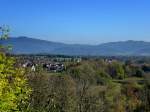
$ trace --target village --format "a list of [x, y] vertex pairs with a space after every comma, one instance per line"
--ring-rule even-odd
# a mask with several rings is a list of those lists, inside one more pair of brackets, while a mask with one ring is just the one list
[[49, 72], [64, 72], [62, 71], [66, 70], [66, 66], [63, 64], [66, 62], [70, 62], [79, 63], [83, 60], [80, 58], [64, 58], [60, 57], [54, 58], [49, 58], [43, 57], [45, 58], [38, 56], [40, 57], [22, 57], [25, 59], [22, 59], [23, 61], [21, 64], [22, 67], [25, 68], [31, 69], [31, 71], [35, 72], [37, 67], [39, 67], [39, 66], [43, 68], [45, 70]]

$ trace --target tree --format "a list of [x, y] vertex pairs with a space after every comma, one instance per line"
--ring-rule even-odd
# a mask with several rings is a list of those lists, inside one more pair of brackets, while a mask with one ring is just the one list
[[125, 97], [126, 96], [122, 95], [121, 91], [122, 87], [121, 89], [122, 86], [120, 84], [112, 82], [109, 82], [109, 86], [108, 84], [107, 89], [105, 93], [105, 99], [104, 97], [105, 103], [105, 112], [125, 112]]
[[109, 74], [113, 77], [111, 78], [121, 79], [125, 78], [125, 73], [123, 67], [123, 65], [118, 62], [114, 62], [108, 66], [109, 70]]
[[35, 71], [37, 72], [29, 72], [28, 75], [29, 81], [31, 86], [33, 90], [32, 95], [30, 102], [31, 112], [76, 112], [76, 92], [75, 83], [71, 77], [67, 75], [63, 74], [59, 75], [54, 73], [48, 73], [40, 68], [38, 68], [40, 69]]
[[[15, 65], [15, 59], [12, 57], [8, 57], [2, 50], [0, 53], [0, 111], [3, 112], [21, 111], [24, 111], [25, 108], [28, 108], [26, 106], [28, 98], [30, 94], [31, 90], [28, 86], [27, 81], [24, 74], [24, 70], [20, 68], [15, 68], [14, 63]], [[7, 37], [8, 29], [7, 31], [6, 27], [0, 27], [1, 34], [0, 39], [7, 39], [8, 35]], [[2, 46], [1, 48], [3, 48]]]
[[150, 74], [145, 74], [144, 77], [145, 80], [144, 85], [142, 97], [143, 108], [145, 112], [149, 112], [150, 110]]

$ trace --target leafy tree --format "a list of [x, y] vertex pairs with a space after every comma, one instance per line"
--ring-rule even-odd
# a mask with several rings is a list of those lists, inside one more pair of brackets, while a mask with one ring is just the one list
[[[6, 56], [6, 54], [5, 53], [1, 51], [0, 54], [0, 111], [3, 112], [9, 112], [16, 111], [20, 112], [21, 111], [26, 111], [23, 109], [27, 108], [27, 102], [29, 95], [31, 91], [31, 90], [28, 86], [27, 81], [24, 74], [24, 70], [20, 68], [16, 68], [14, 67], [15, 61], [15, 59], [11, 57]], [[0, 39], [7, 39], [7, 32], [8, 30], [4, 27], [3, 29], [2, 27], [0, 28], [2, 33], [1, 34]]]
[[73, 80], [70, 76], [63, 74], [64, 75], [60, 75], [53, 73], [51, 73], [49, 74], [44, 71], [40, 69], [35, 72], [29, 73], [28, 74], [30, 84], [33, 89], [32, 96], [30, 101], [31, 105], [31, 111], [34, 112], [75, 112], [76, 108], [76, 91], [75, 84]]
[[123, 65], [118, 62], [114, 62], [108, 66], [109, 72], [109, 74], [113, 77], [111, 78], [121, 79], [125, 78], [125, 72], [123, 66]]
[[143, 105], [142, 110], [143, 108], [145, 112], [149, 112], [150, 110], [150, 74], [145, 74], [144, 78], [145, 80], [144, 84], [145, 83], [144, 85], [142, 97], [142, 101]]
[[141, 94], [142, 90], [141, 92], [142, 86], [140, 85], [135, 81], [130, 81], [126, 84], [124, 84], [122, 90], [123, 88], [123, 95], [124, 93], [127, 99], [126, 102], [127, 106], [126, 104], [126, 110], [130, 112], [140, 112], [138, 110], [142, 103], [140, 98], [141, 96]]
[[125, 103], [125, 98], [121, 93], [121, 85], [116, 83], [110, 82], [111, 83], [107, 86], [107, 90], [106, 91], [104, 101], [105, 99], [105, 112], [125, 112], [125, 105], [124, 107]]

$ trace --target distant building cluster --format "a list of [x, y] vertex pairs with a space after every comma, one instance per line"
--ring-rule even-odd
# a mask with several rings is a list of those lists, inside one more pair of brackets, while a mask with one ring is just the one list
[[40, 66], [44, 69], [50, 72], [61, 72], [65, 70], [66, 68], [64, 64], [62, 63], [69, 62], [74, 62], [79, 63], [83, 60], [80, 58], [50, 58], [50, 59], [43, 57], [45, 58], [41, 57], [43, 58], [39, 57], [36, 57], [32, 58], [34, 57], [30, 58], [29, 56], [29, 59], [24, 59], [22, 66], [22, 67], [26, 68], [30, 68], [32, 72], [33, 71], [36, 71], [37, 66]]
[[103, 60], [107, 63], [111, 63], [110, 64], [116, 61], [115, 59], [105, 59]]
[[64, 64], [60, 63], [50, 63], [48, 64], [43, 64], [43, 68], [46, 69], [48, 70], [46, 71], [57, 72], [63, 72], [61, 71], [65, 70], [65, 68]]
[[[58, 63], [47, 63], [49, 64], [46, 63], [42, 65], [43, 69], [46, 69], [47, 71], [54, 72], [63, 72], [61, 71], [65, 70], [65, 68], [64, 64], [60, 63], [56, 62]], [[36, 67], [39, 65], [33, 63], [29, 61], [28, 61], [22, 65], [22, 67], [27, 68], [31, 68], [31, 71], [36, 71]]]

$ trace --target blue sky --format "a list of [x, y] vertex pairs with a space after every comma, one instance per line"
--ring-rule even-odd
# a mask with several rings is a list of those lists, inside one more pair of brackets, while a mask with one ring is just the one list
[[117, 41], [132, 40], [139, 40], [150, 41], [150, 0], [0, 0], [0, 25], [6, 24], [10, 26], [11, 30], [10, 35], [13, 36], [26, 36], [48, 40], [53, 41], [68, 43], [91, 44], [97, 44], [107, 42]]

